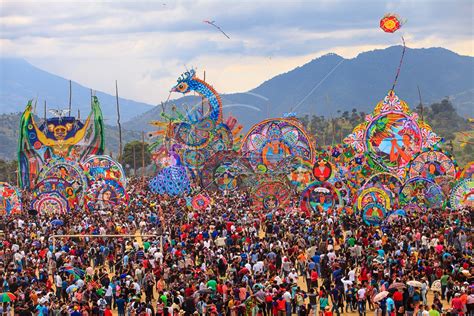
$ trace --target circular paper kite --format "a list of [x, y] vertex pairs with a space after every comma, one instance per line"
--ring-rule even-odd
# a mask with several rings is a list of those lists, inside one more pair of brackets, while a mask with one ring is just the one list
[[362, 211], [362, 217], [364, 221], [367, 225], [374, 226], [380, 226], [380, 225], [383, 221], [385, 217], [386, 211], [383, 205], [382, 204], [374, 203], [370, 203], [366, 205], [365, 205]]
[[21, 195], [17, 188], [12, 186], [5, 182], [0, 182], [0, 215], [4, 215], [17, 214], [21, 213], [22, 210]]
[[204, 195], [200, 194], [196, 195], [198, 196], [193, 197], [191, 204], [195, 210], [203, 210], [205, 209], [209, 206], [210, 202], [210, 198]]
[[297, 191], [301, 191], [309, 185], [313, 180], [313, 165], [309, 162], [299, 159], [295, 164], [294, 162], [292, 169], [288, 175], [288, 179], [293, 186], [296, 187]]
[[53, 192], [58, 192], [61, 196], [67, 200], [69, 209], [75, 209], [79, 206], [82, 206], [84, 194], [82, 191], [82, 187], [76, 182], [70, 183], [65, 180], [61, 178], [53, 177], [49, 177], [44, 179], [37, 183], [35, 187], [33, 192], [35, 197], [36, 197], [44, 193]]
[[313, 147], [309, 137], [298, 120], [286, 118], [277, 118], [265, 120], [253, 126], [244, 138], [242, 142], [241, 151], [244, 156], [248, 158], [255, 170], [260, 165], [265, 165], [269, 171], [279, 171], [280, 165], [286, 158], [297, 157], [305, 161], [313, 162]]
[[474, 161], [470, 161], [472, 162], [467, 163], [460, 175], [460, 178], [463, 179], [473, 179], [474, 177]]
[[373, 175], [365, 181], [362, 188], [364, 189], [372, 187], [381, 187], [387, 190], [398, 193], [402, 185], [402, 181], [396, 176], [392, 174], [384, 172], [380, 173], [378, 173]]
[[416, 155], [423, 149], [431, 147], [440, 141], [440, 137], [433, 133], [430, 127], [425, 123], [418, 119], [418, 115], [410, 111], [407, 104], [398, 98], [391, 89], [386, 97], [377, 105], [372, 114], [367, 115], [364, 122], [354, 128], [353, 133], [347, 136], [344, 140], [345, 143], [352, 146], [356, 151], [363, 152], [367, 152], [373, 166], [379, 165], [391, 173], [393, 173], [400, 177], [404, 175], [406, 166], [412, 159]]
[[402, 25], [402, 23], [398, 16], [394, 14], [386, 14], [380, 21], [380, 28], [384, 31], [389, 33], [393, 33], [399, 29]]
[[300, 199], [300, 207], [302, 211], [308, 214], [315, 212], [318, 213], [325, 212], [329, 210], [343, 205], [343, 201], [338, 191], [331, 183], [327, 182], [314, 182], [307, 187], [302, 193]]
[[218, 189], [222, 191], [227, 190], [231, 191], [240, 188], [247, 187], [249, 178], [253, 175], [252, 167], [245, 158], [241, 157], [236, 151], [218, 151], [205, 162], [202, 172], [202, 183], [204, 188], [209, 189]]
[[331, 163], [328, 161], [323, 159], [319, 159], [314, 165], [313, 170], [313, 175], [317, 180], [318, 181], [323, 182], [328, 180], [331, 176], [333, 172], [333, 168]]
[[253, 200], [254, 206], [260, 209], [271, 210], [275, 210], [280, 208], [284, 208], [288, 205], [291, 194], [288, 184], [283, 182], [277, 181], [268, 181], [260, 184], [252, 193], [254, 201]]
[[351, 203], [351, 191], [350, 187], [346, 184], [346, 180], [342, 178], [336, 177], [334, 177], [328, 180], [328, 181], [333, 184], [343, 201], [346, 206], [350, 205]]
[[421, 207], [426, 206], [428, 209], [433, 208], [441, 208], [445, 199], [444, 195], [440, 186], [433, 181], [428, 179], [422, 178], [414, 178], [409, 180], [405, 183], [401, 189], [399, 196], [399, 204], [403, 206], [411, 203], [420, 205]]
[[452, 208], [457, 209], [461, 209], [471, 207], [469, 208], [474, 208], [474, 179], [463, 179], [458, 182], [454, 187], [451, 193], [450, 200], [450, 204]]
[[82, 164], [83, 168], [87, 171], [86, 174], [88, 179], [90, 183], [101, 180], [115, 180], [120, 182], [125, 188], [127, 183], [126, 176], [121, 164], [114, 160], [110, 156], [104, 155], [94, 155], [88, 157]]
[[45, 179], [53, 177], [62, 179], [66, 181], [71, 184], [76, 183], [82, 187], [80, 191], [85, 192], [88, 186], [88, 181], [86, 176], [82, 168], [78, 163], [74, 161], [61, 158], [56, 158], [58, 159], [53, 159], [43, 166], [39, 174], [38, 178], [38, 182]]
[[384, 172], [382, 172], [373, 175], [365, 181], [361, 189], [367, 189], [372, 187], [376, 187], [381, 189], [388, 193], [392, 201], [392, 202], [396, 202], [398, 198], [398, 194], [403, 184], [401, 180], [396, 176], [392, 174]]
[[389, 194], [385, 190], [375, 187], [364, 189], [359, 193], [357, 200], [357, 206], [358, 210], [364, 210], [367, 204], [374, 204], [383, 205], [385, 211], [391, 209], [391, 202]]
[[453, 179], [456, 177], [457, 172], [457, 168], [456, 164], [446, 153], [439, 151], [432, 150], [428, 150], [418, 154], [410, 163], [408, 169], [408, 178], [420, 177], [429, 179], [434, 180], [438, 177], [442, 177], [444, 176]]
[[63, 214], [69, 211], [68, 202], [65, 197], [64, 197], [58, 192], [45, 192], [47, 193], [42, 193], [37, 196], [32, 202], [32, 209], [36, 210], [40, 214]]
[[102, 180], [94, 183], [91, 187], [87, 192], [86, 198], [87, 202], [87, 206], [90, 211], [99, 210], [113, 210], [116, 206], [127, 205], [128, 199], [129, 198], [127, 193], [122, 185], [119, 181], [111, 180]]

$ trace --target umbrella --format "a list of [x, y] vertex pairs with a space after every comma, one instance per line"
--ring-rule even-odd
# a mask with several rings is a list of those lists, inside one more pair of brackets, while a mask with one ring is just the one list
[[78, 290], [78, 286], [77, 286], [73, 284], [66, 288], [66, 293], [69, 294]]
[[9, 292], [5, 292], [0, 294], [0, 302], [4, 303], [13, 301], [17, 298], [16, 297], [13, 293]]
[[439, 280], [435, 280], [431, 286], [431, 290], [435, 292], [441, 292], [441, 281]]
[[105, 290], [102, 288], [100, 288], [96, 290], [96, 293], [100, 296], [104, 295], [105, 294]]
[[80, 280], [77, 280], [75, 284], [80, 288], [81, 288], [83, 287], [85, 283], [84, 282], [82, 279], [78, 279]]
[[378, 302], [382, 300], [388, 296], [389, 294], [389, 292], [387, 291], [383, 291], [379, 293], [374, 296], [373, 300], [374, 302]]
[[408, 285], [414, 287], [420, 288], [422, 287], [422, 283], [418, 281], [414, 280], [410, 280], [412, 281], [408, 281], [407, 284]]
[[392, 283], [389, 287], [389, 289], [401, 289], [406, 288], [406, 285], [400, 282], [396, 282]]
[[400, 210], [396, 210], [393, 214], [401, 216], [406, 216], [406, 211], [402, 209], [398, 209]]
[[81, 269], [75, 267], [69, 266], [62, 266], [64, 267], [60, 268], [60, 271], [63, 271], [69, 274], [70, 274], [74, 275], [75, 279], [79, 279], [85, 275], [85, 271]]
[[51, 222], [52, 225], [57, 226], [61, 226], [65, 223], [61, 220], [57, 219], [53, 220]]

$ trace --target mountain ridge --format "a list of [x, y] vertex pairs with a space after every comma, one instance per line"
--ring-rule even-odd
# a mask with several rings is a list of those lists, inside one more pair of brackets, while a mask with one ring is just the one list
[[[49, 109], [63, 109], [68, 107], [69, 101], [69, 80], [36, 67], [24, 59], [2, 57], [0, 60], [0, 113], [11, 113], [22, 111], [29, 100], [36, 100], [39, 108], [43, 108], [45, 100]], [[72, 86], [72, 113], [76, 113], [80, 110], [81, 116], [89, 114], [90, 108], [90, 103], [91, 89], [71, 80]], [[119, 97], [121, 119], [124, 121], [133, 119], [139, 113], [145, 112], [154, 106], [145, 103]], [[107, 114], [106, 119], [110, 122], [116, 122], [116, 97], [101, 91], [97, 91], [93, 90], [95, 95], [98, 97], [101, 104], [102, 111]]]
[[[356, 108], [368, 114], [392, 87], [402, 52], [403, 46], [392, 46], [384, 49], [378, 49], [359, 53], [356, 57], [348, 59], [332, 53], [321, 56], [291, 70], [268, 79], [247, 92], [240, 93], [222, 94], [224, 114], [234, 116], [248, 129], [254, 124], [266, 118], [279, 117], [295, 108], [298, 116], [315, 113], [319, 115], [332, 116], [339, 112]], [[445, 48], [407, 48], [395, 90], [398, 96], [409, 104], [413, 110], [419, 103], [418, 86], [420, 89], [423, 103], [430, 104], [441, 100], [446, 97], [452, 97], [460, 114], [470, 116], [474, 116], [474, 58], [457, 54]], [[151, 130], [150, 121], [160, 119], [161, 107], [151, 109], [133, 120], [123, 124], [130, 130]], [[174, 104], [179, 110], [201, 102], [201, 97], [187, 95], [168, 102], [167, 108]], [[218, 91], [219, 87], [213, 86]]]
[[[296, 115], [315, 114], [330, 117], [339, 112], [356, 108], [361, 111], [370, 112], [392, 86], [399, 62], [403, 47], [398, 45], [359, 53], [354, 58], [347, 58], [331, 53], [315, 58], [300, 66], [266, 80], [254, 88], [242, 93], [221, 94], [225, 116], [234, 115], [247, 131], [250, 126], [266, 118], [280, 116], [295, 109]], [[442, 47], [418, 48], [407, 47], [403, 64], [395, 90], [398, 96], [409, 104], [413, 110], [419, 102], [418, 87], [420, 88], [423, 102], [428, 104], [439, 101], [447, 96], [452, 97], [459, 113], [468, 116], [474, 116], [474, 57], [460, 55]], [[43, 99], [48, 99], [48, 108], [57, 108], [58, 103], [67, 108], [69, 92], [68, 80], [40, 69], [21, 59], [11, 58], [0, 58], [0, 113], [22, 112], [28, 100], [38, 96], [37, 112], [42, 113]], [[161, 107], [120, 98], [122, 127], [126, 130], [147, 131], [154, 129], [148, 122], [160, 119]], [[79, 109], [84, 117], [90, 112], [90, 89], [73, 81], [72, 97], [73, 115]], [[116, 111], [115, 96], [97, 91], [97, 95], [101, 104], [107, 125], [116, 125]], [[169, 112], [172, 104], [184, 112], [187, 107], [200, 104], [201, 97], [189, 95], [180, 97], [175, 93], [176, 98], [168, 102], [165, 106]], [[219, 92], [219, 85], [213, 85], [212, 78], [209, 82]]]

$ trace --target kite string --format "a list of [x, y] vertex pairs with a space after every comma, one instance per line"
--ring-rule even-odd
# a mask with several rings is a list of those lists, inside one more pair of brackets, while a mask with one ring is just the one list
[[401, 37], [403, 44], [403, 49], [402, 54], [400, 60], [400, 61], [396, 74], [391, 90], [394, 91], [397, 81], [399, 76], [403, 61], [406, 48], [406, 46], [405, 41], [403, 36]]
[[317, 83], [303, 99], [293, 108], [292, 108], [290, 112], [294, 112], [298, 107], [302, 105], [305, 100], [313, 93], [339, 66], [346, 60], [344, 58], [337, 64]]

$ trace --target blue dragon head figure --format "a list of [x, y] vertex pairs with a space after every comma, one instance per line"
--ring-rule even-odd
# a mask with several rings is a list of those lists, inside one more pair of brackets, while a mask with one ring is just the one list
[[177, 83], [171, 90], [171, 92], [179, 92], [185, 94], [191, 91], [192, 89], [193, 82], [192, 82], [195, 76], [195, 71], [196, 70], [192, 69], [188, 71], [187, 71], [180, 76], [177, 81]]

